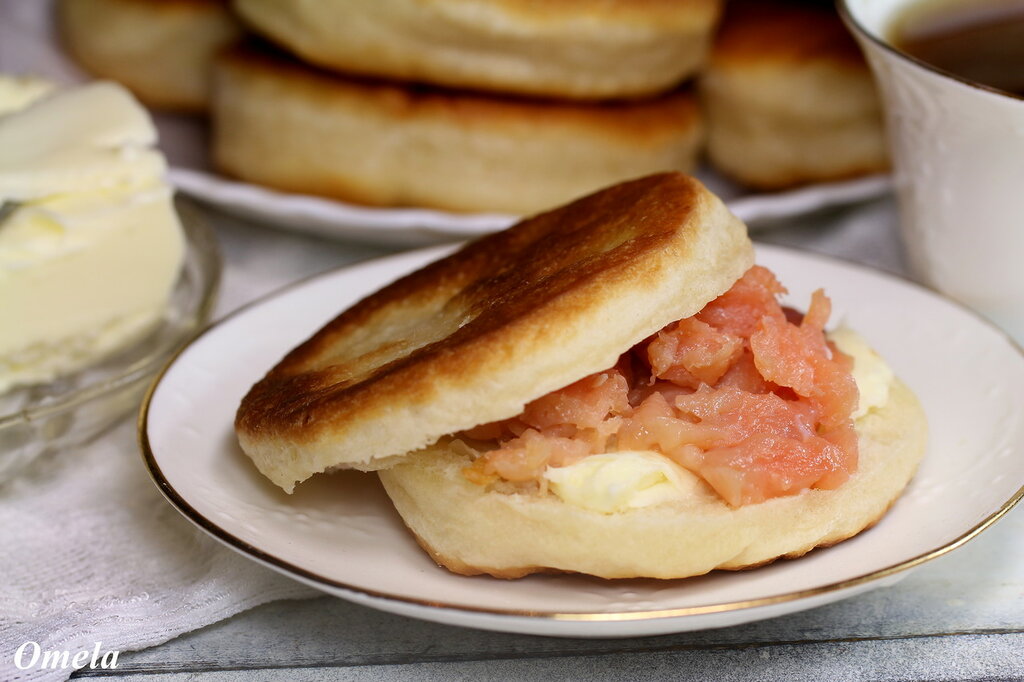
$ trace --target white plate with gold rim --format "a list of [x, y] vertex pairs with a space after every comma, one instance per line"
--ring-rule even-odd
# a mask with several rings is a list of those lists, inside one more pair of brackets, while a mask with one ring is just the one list
[[834, 302], [834, 316], [860, 331], [920, 397], [930, 420], [930, 450], [914, 482], [877, 526], [837, 546], [750, 571], [672, 581], [638, 580], [606, 581], [577, 575], [538, 575], [515, 581], [460, 577], [436, 566], [415, 544], [372, 474], [351, 473], [313, 477], [289, 497], [261, 477], [236, 445], [231, 423], [241, 397], [282, 355], [350, 303], [448, 251], [438, 248], [402, 254], [328, 273], [296, 285], [222, 320], [178, 355], [154, 385], [140, 415], [140, 443], [151, 474], [166, 497], [189, 520], [231, 548], [271, 568], [324, 591], [370, 607], [432, 621], [502, 631], [574, 637], [640, 636], [725, 626], [772, 617], [828, 603], [897, 581], [907, 570], [962, 545], [1005, 513], [1024, 493], [1024, 353], [1003, 334], [963, 308], [909, 282], [856, 265], [774, 247], [758, 247], [758, 261], [774, 270], [790, 290], [792, 304], [804, 307], [812, 290], [824, 286]]

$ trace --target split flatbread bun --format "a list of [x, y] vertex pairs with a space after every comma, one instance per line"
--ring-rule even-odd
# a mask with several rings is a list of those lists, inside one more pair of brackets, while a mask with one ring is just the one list
[[392, 284], [350, 308], [285, 357], [243, 400], [235, 422], [241, 446], [264, 475], [288, 492], [311, 475], [336, 467], [374, 470], [394, 465], [394, 458], [432, 444], [445, 435], [518, 414], [529, 400], [613, 365], [622, 352], [670, 322], [691, 315], [728, 288], [752, 264], [753, 252], [743, 224], [695, 179], [679, 174], [661, 174], [618, 185], [471, 243], [458, 252]]
[[729, 2], [706, 69], [700, 77], [701, 94], [707, 118], [709, 158], [718, 170], [747, 185], [765, 189], [777, 189], [798, 184], [835, 180], [887, 170], [888, 164], [881, 106], [867, 63], [833, 7], [794, 0], [734, 0]]
[[637, 102], [573, 103], [519, 99], [355, 79], [315, 69], [271, 50], [251, 46], [223, 55], [216, 66], [213, 118], [213, 157], [219, 170], [244, 180], [291, 192], [314, 194], [363, 204], [421, 206], [457, 211], [528, 214], [560, 204], [609, 184], [661, 170], [692, 170], [703, 138], [698, 109], [690, 91], [679, 91]]
[[694, 73], [704, 60], [722, 0], [602, 0], [598, 3], [585, 0], [437, 0], [430, 2], [399, 0], [350, 1], [342, 0], [235, 0], [234, 6], [243, 20], [253, 29], [311, 63], [342, 72], [462, 88], [563, 98], [600, 99], [646, 95], [670, 89]]
[[95, 75], [121, 82], [150, 107], [180, 111], [201, 111], [207, 108], [211, 59], [216, 51], [237, 39], [241, 30], [229, 12], [226, 0], [62, 0], [60, 7], [60, 22], [65, 43], [76, 60]]
[[[857, 362], [874, 355], [865, 347], [849, 356], [827, 350], [821, 326], [828, 315], [827, 299], [817, 293], [801, 323], [778, 306], [753, 320], [757, 330], [744, 343], [695, 316], [740, 311], [719, 320], [724, 330], [758, 307], [757, 291], [781, 291], [771, 273], [756, 266], [744, 226], [697, 180], [670, 172], [617, 185], [489, 236], [384, 288], [344, 312], [288, 355], [249, 391], [238, 410], [235, 427], [242, 448], [265, 476], [288, 492], [312, 474], [339, 468], [375, 469], [405, 523], [435, 560], [455, 572], [512, 578], [539, 571], [580, 572], [607, 578], [681, 578], [709, 571], [753, 566], [844, 540], [876, 522], [909, 482], [924, 451], [925, 419], [914, 396], [876, 359], [870, 408], [854, 421], [849, 418], [858, 400]], [[783, 346], [815, 348], [810, 390], [772, 384], [753, 369], [761, 348], [783, 382], [787, 358], [771, 355], [770, 329], [782, 334]], [[774, 437], [779, 449], [747, 458], [740, 445], [705, 451], [693, 444], [658, 454], [667, 432], [698, 440], [759, 424], [749, 440]], [[753, 494], [743, 469], [722, 476], [722, 464], [707, 458], [736, 453], [755, 466]], [[700, 422], [665, 419], [666, 400], [689, 401]], [[561, 483], [521, 476], [545, 447], [541, 472], [562, 472]], [[736, 400], [753, 407], [724, 415], [740, 419], [716, 426], [714, 410]], [[689, 359], [662, 375], [655, 346]], [[511, 429], [521, 446], [485, 445], [494, 429]], [[609, 424], [618, 430], [610, 450], [586, 450]], [[773, 463], [788, 458], [794, 449], [809, 455], [778, 475]], [[774, 425], [786, 414], [800, 434], [789, 440]], [[822, 461], [830, 468], [794, 488], [794, 481]], [[624, 506], [602, 504], [643, 482]], [[845, 470], [836, 467], [848, 460], [850, 437], [860, 462]], [[597, 423], [586, 416], [603, 401], [599, 414], [623, 414]], [[687, 347], [688, 333], [679, 319], [704, 340]], [[635, 475], [634, 462], [655, 466]], [[585, 473], [599, 460], [611, 468]], [[710, 375], [726, 355], [730, 366]]]

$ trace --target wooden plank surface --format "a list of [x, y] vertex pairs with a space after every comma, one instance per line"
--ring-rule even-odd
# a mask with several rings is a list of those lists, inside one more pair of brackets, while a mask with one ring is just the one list
[[814, 610], [732, 628], [637, 639], [592, 640], [550, 638], [487, 632], [423, 622], [375, 611], [328, 597], [308, 601], [271, 604], [143, 652], [124, 653], [116, 671], [88, 673], [122, 680], [145, 674], [149, 680], [246, 680], [275, 679], [318, 680], [337, 675], [354, 680], [395, 679], [481, 680], [539, 678], [752, 680], [756, 679], [837, 680], [871, 679], [904, 680], [1024, 680], [1024, 511], [1021, 507], [965, 547], [913, 571], [899, 584]]
[[997, 638], [981, 636], [959, 637], [953, 640], [925, 638], [918, 640], [845, 643], [839, 646], [826, 644], [765, 646], [736, 650], [634, 652], [623, 655], [415, 663], [338, 668], [332, 667], [221, 670], [202, 673], [186, 672], [146, 675], [147, 682], [179, 682], [199, 680], [210, 682], [235, 682], [287, 680], [298, 682], [340, 679], [370, 682], [380, 680], [470, 680], [477, 682], [520, 680], [728, 680], [738, 682], [763, 682], [767, 680], [790, 680], [798, 682], [858, 682], [864, 680], [916, 681], [921, 680], [1019, 680], [1020, 668], [1012, 663], [1024, 647], [1024, 636], [1019, 634]]

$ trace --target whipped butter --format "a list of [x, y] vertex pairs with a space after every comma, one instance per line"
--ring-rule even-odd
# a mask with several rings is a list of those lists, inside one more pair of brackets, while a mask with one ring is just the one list
[[866, 342], [859, 334], [846, 327], [840, 327], [827, 334], [828, 339], [843, 353], [852, 357], [854, 364], [852, 373], [860, 395], [858, 407], [852, 414], [853, 419], [859, 419], [873, 409], [881, 408], [888, 402], [890, 390], [894, 375], [891, 369], [885, 362]]
[[629, 509], [650, 506], [696, 493], [703, 485], [697, 476], [658, 453], [647, 451], [621, 451], [589, 456], [571, 465], [562, 467], [548, 467], [544, 474], [549, 489], [565, 502], [585, 509], [606, 513], [622, 512]]
[[16, 201], [18, 206], [0, 225], [0, 392], [15, 385], [47, 381], [85, 365], [138, 337], [160, 317], [183, 260], [183, 233], [172, 204], [172, 193], [164, 178], [167, 163], [154, 147], [157, 133], [146, 111], [119, 85], [103, 82], [51, 94], [20, 110], [0, 115], [0, 201]]
[[[651, 451], [623, 451], [589, 456], [571, 465], [563, 467], [548, 467], [544, 474], [549, 490], [566, 503], [589, 510], [604, 513], [614, 513], [694, 496], [704, 492], [704, 484], [697, 476], [659, 453]], [[887, 404], [894, 374], [882, 358], [872, 350], [860, 335], [845, 327], [840, 327], [827, 335], [839, 350], [853, 358], [854, 364], [852, 373], [860, 394], [859, 406], [852, 416], [856, 419]]]

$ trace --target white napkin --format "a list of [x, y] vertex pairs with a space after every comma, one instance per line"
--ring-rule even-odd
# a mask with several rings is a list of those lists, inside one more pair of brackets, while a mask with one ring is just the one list
[[[0, 680], [64, 680], [74, 670], [17, 669], [13, 653], [26, 642], [36, 642], [42, 651], [93, 652], [98, 642], [103, 652], [133, 650], [151, 646], [271, 600], [314, 596], [319, 593], [276, 574], [232, 552], [192, 527], [165, 501], [147, 475], [136, 444], [134, 420], [130, 418], [94, 443], [34, 464], [29, 472], [0, 488], [0, 656]], [[21, 663], [27, 663], [34, 647], [26, 647]]]

